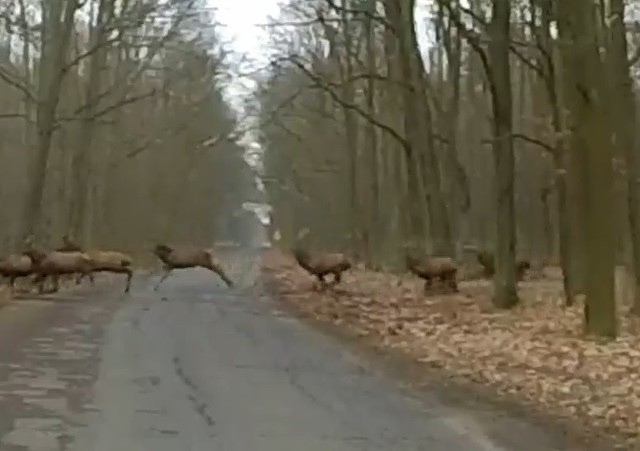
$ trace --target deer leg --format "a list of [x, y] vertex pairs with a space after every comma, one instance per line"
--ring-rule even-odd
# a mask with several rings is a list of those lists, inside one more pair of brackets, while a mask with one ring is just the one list
[[453, 274], [449, 277], [448, 278], [448, 284], [454, 293], [456, 293], [459, 291], [458, 288], [455, 274]]
[[51, 291], [55, 293], [59, 291], [59, 275], [53, 275], [52, 277], [53, 287], [53, 291]]
[[166, 280], [172, 272], [172, 268], [168, 267], [169, 266], [164, 266], [163, 269], [163, 273], [158, 282], [154, 287], [154, 291], [157, 291], [162, 282]]
[[130, 290], [133, 273], [133, 271], [128, 268], [125, 268], [124, 271], [126, 273], [127, 277], [126, 286], [124, 292], [129, 294]]
[[31, 274], [24, 277], [28, 285], [28, 289], [25, 290], [32, 293], [34, 286], [36, 278], [37, 277], [33, 274]]
[[[22, 281], [18, 286], [19, 291], [24, 292], [29, 292], [31, 288], [31, 286], [28, 288], [25, 287], [26, 283]], [[30, 283], [29, 276], [31, 275], [24, 275], [20, 277], [21, 278], [16, 278], [16, 281], [18, 281], [18, 279], [20, 279], [20, 281], [24, 280], [28, 283]]]
[[40, 274], [37, 274], [33, 281], [34, 284], [37, 284], [38, 288], [38, 293], [43, 295], [44, 291], [44, 285], [45, 277], [43, 274], [39, 273]]
[[31, 274], [26, 276], [23, 279], [25, 282], [20, 285], [22, 285], [25, 292], [33, 292], [35, 277]]
[[93, 270], [89, 270], [84, 273], [83, 272], [82, 278], [88, 277], [90, 282], [92, 286], [95, 285], [95, 281], [94, 272]]
[[325, 278], [326, 274], [322, 274], [324, 275], [318, 276], [318, 277], [320, 281], [320, 287], [322, 291], [328, 287], [328, 284]]
[[9, 283], [10, 287], [12, 293], [15, 293], [17, 291], [27, 291], [25, 290], [19, 290], [19, 285], [17, 289], [16, 286], [16, 281], [19, 279], [26, 276], [19, 275], [21, 276], [16, 275], [15, 276], [11, 276], [9, 279]]
[[341, 272], [339, 271], [337, 271], [333, 273], [334, 278], [333, 283], [335, 285], [339, 284], [341, 281]]
[[46, 287], [48, 279], [48, 276], [47, 276], [43, 274], [41, 277], [38, 287], [38, 288], [39, 293], [45, 293], [46, 291]]
[[324, 276], [316, 275], [315, 277], [317, 278], [318, 282], [317, 284], [314, 280], [314, 282], [312, 288], [313, 291], [320, 291], [324, 283]]
[[229, 288], [234, 286], [233, 282], [231, 281], [220, 266], [214, 264], [206, 268], [218, 275], [225, 283]]
[[85, 271], [80, 271], [82, 272], [77, 273], [76, 281], [76, 285], [80, 285], [81, 283], [90, 273], [89, 273]]
[[424, 292], [426, 293], [430, 291], [431, 285], [432, 280], [431, 277], [430, 277], [423, 279], [425, 280], [424, 287]]

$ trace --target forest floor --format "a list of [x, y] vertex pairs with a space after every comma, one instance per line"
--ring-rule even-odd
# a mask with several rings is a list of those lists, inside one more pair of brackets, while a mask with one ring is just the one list
[[582, 426], [587, 432], [617, 437], [635, 449], [640, 439], [640, 321], [631, 319], [626, 306], [620, 306], [620, 336], [615, 342], [601, 343], [586, 339], [582, 333], [582, 306], [563, 307], [561, 282], [557, 268], [545, 271], [546, 275], [536, 280], [526, 280], [519, 283], [521, 305], [509, 311], [497, 311], [491, 304], [491, 282], [481, 280], [460, 282], [460, 294], [425, 296], [420, 280], [409, 275], [401, 276], [359, 269], [348, 272], [338, 287], [321, 292], [312, 290], [314, 280], [299, 268], [292, 259], [276, 250], [271, 250], [264, 255], [263, 270], [269, 291], [289, 309], [300, 316], [322, 323], [376, 348], [409, 358], [425, 370], [424, 380], [435, 370], [454, 382], [491, 391], [507, 401], [515, 401], [536, 412]]

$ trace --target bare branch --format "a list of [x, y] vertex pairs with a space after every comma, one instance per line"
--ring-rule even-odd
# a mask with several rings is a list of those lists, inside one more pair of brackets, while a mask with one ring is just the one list
[[21, 118], [25, 118], [25, 114], [21, 113], [0, 113], [0, 119], [4, 119]]
[[[533, 137], [520, 133], [515, 133], [511, 135], [511, 139], [518, 139], [540, 147], [551, 154], [555, 154], [557, 150], [551, 145], [543, 141]], [[481, 140], [481, 144], [492, 144], [495, 142], [495, 138], [487, 138]]]
[[446, 8], [450, 18], [454, 22], [460, 33], [478, 55], [480, 59], [489, 83], [492, 84], [492, 70], [486, 50], [482, 47], [482, 42], [478, 33], [467, 28], [460, 16], [458, 11], [452, 6], [450, 0], [439, 0], [440, 4]]
[[547, 75], [540, 65], [534, 62], [528, 58], [518, 50], [516, 46], [512, 45], [510, 47], [510, 51], [522, 62], [528, 67], [538, 74], [541, 78], [546, 79]]
[[9, 73], [6, 69], [0, 66], [0, 79], [1, 79], [11, 86], [19, 90], [32, 101], [36, 101], [36, 98], [29, 86], [24, 83], [20, 81], [14, 76]]
[[154, 88], [149, 91], [145, 93], [136, 96], [126, 97], [122, 99], [118, 102], [107, 107], [95, 113], [86, 119], [90, 120], [94, 120], [100, 117], [118, 109], [122, 107], [139, 101], [147, 98], [152, 97], [157, 93], [157, 90]]
[[124, 98], [114, 104], [104, 108], [87, 117], [77, 116], [57, 118], [58, 123], [62, 122], [81, 121], [94, 121], [105, 115], [122, 107], [153, 96], [158, 92], [155, 88], [147, 92], [134, 96]]
[[354, 111], [366, 120], [377, 127], [385, 131], [396, 140], [404, 147], [410, 146], [407, 139], [391, 126], [380, 121], [373, 116], [358, 105], [344, 101], [322, 78], [308, 70], [305, 66], [294, 57], [284, 58], [282, 60], [293, 64], [309, 78], [314, 82], [316, 88], [322, 89], [329, 94], [332, 99], [343, 107], [350, 110]]
[[118, 33], [115, 37], [107, 39], [96, 45], [84, 52], [78, 55], [64, 66], [63, 70], [66, 72], [70, 71], [73, 67], [80, 63], [82, 60], [95, 54], [99, 50], [119, 41], [122, 38], [121, 33]]
[[383, 16], [378, 15], [367, 10], [363, 9], [346, 8], [337, 4], [332, 0], [325, 0], [331, 9], [341, 12], [343, 11], [349, 14], [357, 16], [363, 16], [370, 20], [378, 23], [382, 25], [395, 33], [396, 31], [392, 24]]
[[552, 154], [556, 153], [557, 149], [551, 145], [541, 140], [519, 133], [515, 133], [511, 136], [515, 139], [519, 139], [524, 141], [538, 146], [542, 148], [548, 152]]
[[[124, 95], [128, 95], [132, 88], [142, 75], [149, 67], [156, 54], [163, 48], [167, 41], [174, 37], [177, 30], [186, 17], [182, 15], [175, 19], [170, 28], [161, 39], [159, 39], [151, 45], [144, 60], [133, 73], [125, 74], [114, 80], [113, 84], [93, 98], [88, 100], [85, 104], [79, 107], [74, 111], [74, 115], [78, 115], [97, 104], [104, 98], [109, 95], [117, 88], [125, 86]], [[192, 6], [193, 0], [190, 4]]]

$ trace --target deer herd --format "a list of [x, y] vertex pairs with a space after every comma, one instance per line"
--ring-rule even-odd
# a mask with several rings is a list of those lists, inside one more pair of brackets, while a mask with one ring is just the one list
[[[434, 287], [433, 282], [439, 282], [451, 292], [458, 292], [457, 280], [458, 272], [458, 266], [454, 259], [447, 257], [434, 256], [418, 258], [406, 249], [404, 260], [406, 270], [412, 274], [424, 280], [424, 289], [425, 293]], [[293, 250], [293, 255], [298, 265], [312, 276], [316, 277], [322, 289], [337, 285], [341, 281], [342, 273], [350, 269], [353, 265], [349, 258], [339, 253], [317, 253], [312, 255], [306, 250], [298, 247]], [[477, 261], [480, 265], [486, 278], [492, 277], [495, 272], [494, 255], [484, 250], [475, 251]], [[530, 263], [526, 260], [517, 260], [516, 265], [516, 275], [518, 281], [522, 279], [526, 271], [530, 269]], [[325, 278], [328, 274], [333, 276], [333, 284], [329, 285]]]
[[[17, 279], [32, 277], [32, 284], [37, 285], [39, 294], [45, 292], [45, 281], [50, 280], [53, 285], [49, 292], [58, 292], [60, 277], [75, 277], [76, 284], [80, 284], [86, 276], [94, 284], [94, 274], [102, 272], [126, 275], [125, 294], [130, 292], [133, 273], [133, 258], [127, 254], [112, 250], [84, 249], [65, 235], [62, 239], [62, 246], [48, 250], [36, 247], [32, 236], [26, 239], [21, 253], [8, 255], [0, 259], [0, 277], [7, 278], [12, 292], [15, 292], [15, 283]], [[189, 246], [158, 244], [151, 250], [163, 265], [163, 274], [153, 289], [157, 290], [162, 282], [169, 276], [174, 269], [193, 268], [199, 267], [212, 271], [220, 277], [228, 287], [232, 287], [233, 283], [220, 264], [214, 257], [211, 249]]]
[[[0, 276], [8, 279], [11, 291], [15, 291], [15, 281], [20, 278], [33, 277], [32, 284], [37, 285], [39, 293], [44, 293], [45, 281], [49, 280], [54, 284], [49, 292], [58, 292], [60, 276], [74, 277], [77, 285], [86, 277], [94, 284], [94, 274], [102, 272], [126, 275], [125, 294], [130, 292], [133, 273], [133, 260], [131, 256], [121, 252], [111, 250], [83, 249], [66, 235], [62, 239], [62, 246], [48, 250], [35, 246], [32, 237], [26, 239], [21, 253], [9, 255], [0, 259]], [[196, 268], [206, 269], [214, 273], [229, 287], [233, 287], [234, 283], [228, 276], [220, 262], [215, 258], [213, 249], [187, 245], [178, 245], [156, 244], [151, 251], [162, 264], [162, 274], [153, 289], [157, 291], [159, 287], [175, 269]], [[312, 253], [299, 246], [295, 246], [292, 253], [295, 260], [300, 267], [318, 280], [322, 289], [340, 284], [344, 272], [352, 269], [352, 261], [342, 253]], [[439, 282], [452, 292], [458, 292], [457, 281], [458, 267], [454, 259], [447, 257], [430, 257], [418, 258], [405, 248], [405, 267], [412, 274], [424, 280], [425, 293], [431, 288], [434, 282]], [[495, 271], [494, 258], [492, 254], [486, 251], [476, 251], [477, 262], [482, 266], [484, 277], [492, 277]], [[530, 267], [529, 261], [520, 260], [516, 262], [516, 279], [521, 280], [524, 274]], [[333, 284], [329, 285], [325, 277], [332, 275]]]

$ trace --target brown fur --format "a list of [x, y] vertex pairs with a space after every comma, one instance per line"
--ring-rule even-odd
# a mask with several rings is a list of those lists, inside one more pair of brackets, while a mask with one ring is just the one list
[[524, 280], [523, 279], [525, 274], [531, 267], [530, 261], [522, 259], [524, 260], [517, 260], [516, 263], [516, 276], [518, 281]]
[[0, 275], [9, 279], [10, 286], [12, 291], [14, 290], [14, 285], [17, 278], [27, 277], [33, 274], [34, 272], [32, 261], [27, 255], [13, 254], [0, 259]]
[[198, 267], [207, 269], [217, 274], [225, 283], [229, 287], [233, 287], [233, 283], [226, 274], [220, 263], [216, 261], [211, 250], [194, 246], [182, 245], [183, 246], [159, 244], [154, 247], [153, 252], [162, 262], [164, 273], [156, 285], [155, 290], [157, 290], [162, 282], [167, 278], [174, 269], [179, 269], [194, 268]]
[[[480, 264], [483, 268], [485, 277], [490, 279], [495, 273], [495, 260], [494, 256], [491, 252], [485, 251], [478, 251], [477, 255], [477, 259]], [[530, 269], [531, 266], [529, 261], [524, 259], [518, 259], [516, 262], [516, 280], [521, 281], [524, 277], [526, 271]]]
[[457, 271], [457, 266], [454, 260], [448, 257], [431, 257], [421, 260], [408, 255], [405, 258], [406, 268], [415, 275], [425, 280], [425, 290], [429, 288], [435, 279], [439, 279], [442, 283], [447, 283], [456, 293], [458, 290], [456, 279]]
[[45, 252], [31, 248], [25, 251], [25, 255], [30, 257], [34, 266], [34, 271], [37, 275], [33, 283], [38, 283], [38, 289], [41, 294], [44, 290], [44, 283], [47, 277], [52, 277], [54, 284], [54, 292], [58, 291], [59, 287], [59, 279], [60, 275], [80, 274], [78, 280], [87, 275], [92, 279], [92, 263], [90, 258], [87, 254], [80, 252], [61, 252], [57, 251]]
[[332, 274], [334, 280], [333, 285], [340, 283], [342, 273], [350, 269], [353, 265], [347, 257], [340, 253], [320, 253], [312, 255], [308, 252], [300, 248], [295, 248], [293, 252], [294, 257], [299, 265], [306, 271], [317, 278], [322, 286], [326, 286], [325, 276]]
[[92, 273], [101, 272], [107, 272], [117, 274], [127, 274], [127, 280], [125, 288], [125, 293], [129, 293], [133, 275], [133, 271], [132, 267], [133, 261], [129, 255], [116, 251], [110, 251], [93, 250], [85, 252], [92, 261]]
[[[83, 252], [82, 248], [72, 240], [70, 238], [66, 233], [62, 238], [63, 244], [59, 247], [54, 250], [61, 252]], [[82, 277], [75, 277], [76, 283], [78, 286], [81, 281]], [[68, 277], [72, 278], [74, 275], [69, 275]], [[62, 277], [67, 277], [66, 275]]]
[[483, 267], [484, 277], [488, 278], [492, 277], [495, 272], [494, 257], [492, 253], [482, 250], [477, 252], [477, 256], [478, 263]]

